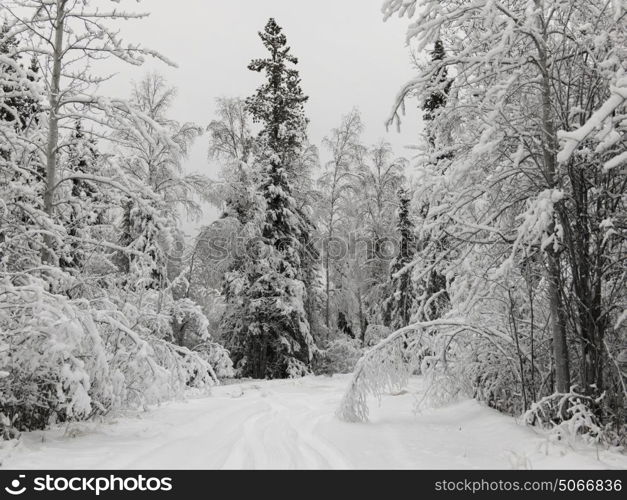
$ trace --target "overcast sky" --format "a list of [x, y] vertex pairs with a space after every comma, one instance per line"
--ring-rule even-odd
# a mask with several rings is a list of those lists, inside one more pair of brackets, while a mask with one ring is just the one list
[[[151, 61], [139, 69], [114, 62], [113, 69], [119, 73], [102, 91], [119, 96], [128, 96], [131, 80], [138, 80], [148, 70], [159, 70], [179, 91], [172, 110], [172, 117], [181, 121], [193, 121], [204, 127], [213, 119], [214, 99], [221, 96], [249, 96], [262, 81], [262, 75], [248, 70], [247, 65], [252, 58], [266, 56], [257, 32], [262, 30], [269, 17], [274, 17], [283, 28], [294, 55], [298, 57], [303, 90], [310, 98], [306, 106], [306, 114], [310, 120], [309, 133], [310, 141], [319, 146], [322, 139], [352, 107], [359, 107], [366, 129], [362, 137], [367, 144], [384, 138], [393, 144], [397, 155], [412, 155], [402, 147], [416, 142], [419, 128], [419, 115], [413, 106], [409, 106], [400, 135], [393, 127], [387, 133], [384, 125], [395, 96], [402, 84], [413, 76], [409, 53], [404, 44], [407, 21], [394, 18], [383, 23], [381, 11], [382, 0], [326, 0], [306, 1], [284, 0], [145, 0], [140, 3], [122, 1], [121, 6], [131, 9], [151, 12], [147, 19], [124, 22], [120, 27], [127, 42], [137, 42], [160, 52], [177, 63], [179, 68], [171, 68], [161, 63]], [[186, 165], [187, 171], [201, 171], [215, 178], [216, 169], [206, 161], [207, 136], [198, 139]], [[209, 222], [214, 214], [209, 213], [203, 223]]]

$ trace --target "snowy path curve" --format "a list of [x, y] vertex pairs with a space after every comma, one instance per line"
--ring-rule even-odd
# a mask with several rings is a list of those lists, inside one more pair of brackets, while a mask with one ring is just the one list
[[369, 423], [351, 424], [340, 421], [333, 415], [349, 379], [345, 376], [276, 381], [252, 381], [215, 388], [212, 396], [165, 404], [149, 411], [109, 420], [105, 423], [73, 424], [69, 433], [66, 427], [44, 432], [27, 433], [20, 442], [0, 443], [0, 461], [3, 468], [171, 469], [176, 468], [220, 469], [289, 468], [310, 469], [389, 468], [627, 468], [627, 456], [616, 453], [577, 445], [554, 444], [540, 434], [472, 401], [465, 401], [443, 408], [428, 410], [417, 415], [413, 413], [413, 393], [421, 393], [421, 379], [412, 380], [409, 393], [385, 396], [380, 407], [374, 402]]

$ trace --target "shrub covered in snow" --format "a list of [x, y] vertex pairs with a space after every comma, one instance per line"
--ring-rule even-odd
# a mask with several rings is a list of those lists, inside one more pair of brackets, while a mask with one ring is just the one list
[[571, 389], [570, 393], [564, 394], [556, 393], [543, 398], [539, 401], [532, 404], [530, 409], [524, 415], [524, 420], [527, 424], [541, 427], [550, 431], [550, 433], [558, 439], [572, 439], [577, 436], [581, 436], [590, 443], [597, 443], [610, 437], [610, 433], [605, 433], [598, 415], [602, 398], [594, 399]]
[[[218, 381], [210, 361], [200, 354], [157, 337], [137, 324], [133, 325], [109, 302], [94, 303], [84, 299], [73, 299], [46, 291], [41, 281], [31, 279], [18, 286], [5, 278], [0, 285], [2, 304], [0, 308], [0, 417], [4, 435], [11, 435], [11, 428], [19, 431], [45, 427], [56, 422], [87, 419], [92, 416], [125, 407], [139, 407], [179, 395], [187, 387], [208, 387]], [[223, 372], [228, 364], [228, 356], [214, 354]]]

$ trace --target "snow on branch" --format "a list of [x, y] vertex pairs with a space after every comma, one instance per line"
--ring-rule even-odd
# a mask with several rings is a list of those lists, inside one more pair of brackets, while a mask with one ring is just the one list
[[[610, 118], [613, 114], [627, 99], [627, 76], [623, 76], [617, 80], [617, 86], [610, 86], [611, 95], [599, 109], [594, 112], [584, 125], [573, 131], [562, 131], [558, 132], [558, 136], [561, 142], [562, 147], [557, 158], [560, 163], [567, 163], [578, 146], [596, 130], [601, 129], [603, 122]], [[608, 170], [619, 165], [627, 159], [627, 155], [623, 152], [605, 163], [604, 168]]]

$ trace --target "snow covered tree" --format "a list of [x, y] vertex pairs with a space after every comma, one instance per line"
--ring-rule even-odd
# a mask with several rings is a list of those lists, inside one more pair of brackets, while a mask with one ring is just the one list
[[272, 378], [303, 375], [308, 372], [311, 359], [315, 347], [305, 309], [307, 294], [304, 282], [307, 278], [303, 262], [309, 237], [310, 225], [296, 205], [293, 188], [295, 167], [306, 141], [306, 120], [302, 104], [308, 99], [301, 91], [298, 71], [290, 66], [298, 61], [290, 52], [285, 35], [274, 19], [270, 19], [260, 37], [269, 54], [268, 58], [252, 60], [249, 67], [252, 71], [265, 72], [266, 81], [245, 104], [254, 121], [260, 124], [261, 130], [257, 139], [259, 152], [256, 160], [263, 170], [260, 189], [264, 204], [264, 212], [260, 238], [249, 247], [249, 259], [239, 268], [226, 276], [226, 299], [237, 311], [237, 316], [230, 315], [232, 332], [230, 345], [243, 373], [259, 378]]
[[218, 162], [220, 169], [219, 179], [210, 186], [211, 202], [222, 212], [220, 219], [202, 228], [197, 238], [194, 253], [194, 265], [203, 284], [194, 288], [194, 293], [199, 293], [204, 286], [212, 286], [221, 290], [222, 311], [219, 322], [218, 335], [224, 339], [240, 368], [246, 363], [246, 336], [240, 331], [246, 327], [241, 323], [244, 304], [239, 298], [243, 292], [244, 274], [249, 258], [248, 243], [259, 236], [259, 229], [263, 221], [263, 198], [259, 190], [262, 174], [256, 160], [258, 144], [252, 132], [252, 119], [243, 100], [238, 98], [218, 98], [216, 102], [216, 115], [207, 128], [209, 135], [208, 159]]
[[[322, 192], [322, 197], [318, 205], [325, 242], [323, 250], [326, 294], [325, 299], [325, 324], [328, 330], [331, 326], [331, 310], [332, 294], [336, 293], [337, 279], [334, 275], [338, 273], [338, 269], [331, 269], [339, 263], [330, 256], [335, 251], [339, 251], [333, 246], [340, 245], [346, 242], [336, 241], [340, 223], [345, 211], [348, 192], [353, 189], [355, 181], [355, 171], [365, 150], [358, 140], [363, 128], [360, 113], [356, 110], [352, 110], [349, 114], [343, 117], [340, 126], [332, 130], [330, 135], [324, 139], [324, 143], [331, 153], [332, 157], [325, 167], [325, 172], [318, 181], [319, 188]], [[343, 319], [343, 324], [337, 326], [343, 330], [349, 328], [346, 322], [345, 312], [339, 311], [338, 315]]]
[[[408, 161], [404, 158], [394, 158], [391, 145], [384, 140], [370, 148], [364, 156], [356, 172], [357, 178], [355, 183], [357, 203], [357, 212], [362, 221], [358, 226], [362, 231], [360, 235], [362, 249], [365, 253], [362, 263], [365, 278], [362, 283], [364, 303], [363, 307], [370, 319], [378, 323], [380, 320], [385, 284], [388, 278], [389, 265], [394, 255], [396, 240], [394, 214], [397, 204], [397, 191], [405, 182], [404, 171]], [[365, 332], [366, 322], [362, 319], [362, 339]]]
[[197, 173], [183, 173], [182, 164], [195, 140], [202, 132], [202, 128], [192, 122], [180, 123], [167, 116], [176, 94], [176, 89], [168, 85], [164, 77], [153, 71], [143, 76], [141, 80], [134, 84], [129, 102], [133, 111], [146, 118], [146, 123], [143, 128], [138, 128], [133, 120], [124, 119], [117, 123], [116, 137], [118, 144], [124, 148], [125, 154], [122, 166], [128, 173], [143, 180], [161, 198], [173, 217], [178, 217], [178, 211], [182, 210], [193, 216], [200, 213], [197, 198], [203, 195], [208, 187], [208, 181], [205, 176]]
[[122, 256], [122, 261], [127, 261], [123, 268], [128, 272], [134, 267], [138, 273], [143, 268], [149, 276], [136, 276], [136, 283], [158, 288], [163, 287], [168, 277], [167, 261], [182, 212], [193, 217], [201, 214], [197, 198], [204, 196], [209, 181], [202, 175], [182, 173], [182, 164], [194, 140], [201, 132], [201, 128], [192, 123], [180, 123], [168, 117], [168, 111], [176, 95], [176, 89], [168, 86], [162, 75], [153, 72], [147, 74], [138, 82], [134, 84], [129, 104], [133, 113], [138, 113], [146, 119], [146, 126], [137, 128], [131, 115], [119, 115], [116, 124], [116, 143], [120, 153], [120, 167], [127, 176], [137, 179], [146, 187], [140, 199], [135, 196], [127, 196], [123, 204], [123, 214], [121, 221], [120, 245], [141, 252], [141, 256], [130, 254]]
[[223, 217], [235, 217], [243, 226], [253, 220], [260, 205], [257, 192], [258, 174], [250, 163], [254, 156], [256, 144], [251, 128], [251, 118], [246, 109], [244, 101], [238, 98], [218, 98], [216, 102], [216, 116], [207, 127], [209, 134], [209, 159], [220, 162], [220, 181], [212, 186], [213, 201], [223, 212]]

